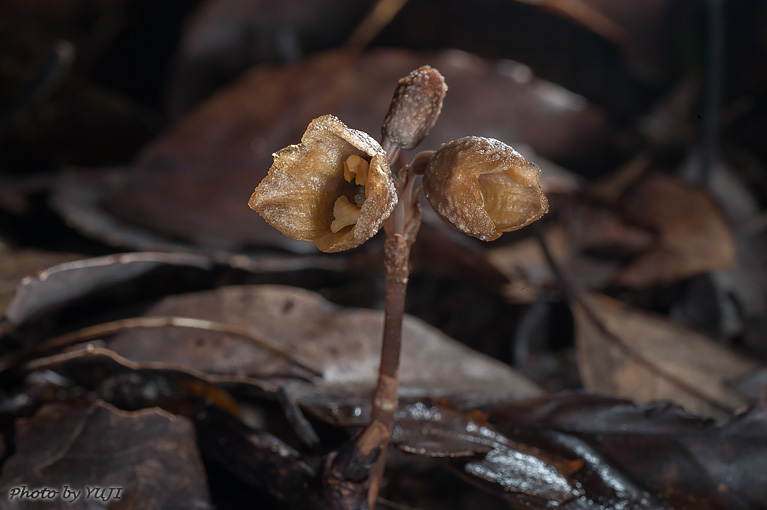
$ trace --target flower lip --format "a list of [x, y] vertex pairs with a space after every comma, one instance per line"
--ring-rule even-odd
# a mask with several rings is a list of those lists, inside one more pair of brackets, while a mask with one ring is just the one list
[[519, 229], [542, 217], [548, 210], [548, 202], [539, 185], [540, 170], [511, 147], [495, 139], [471, 136], [443, 144], [431, 159], [425, 172], [423, 184], [425, 195], [434, 209], [443, 219], [459, 230], [485, 241], [495, 240], [503, 233]]
[[[358, 246], [376, 234], [392, 211], [397, 201], [396, 191], [386, 155], [378, 142], [364, 132], [350, 129], [334, 116], [326, 115], [312, 121], [303, 135], [301, 143], [284, 148], [274, 154], [274, 161], [267, 175], [253, 193], [248, 204], [271, 225], [288, 237], [298, 240], [314, 242], [321, 251], [328, 252], [342, 251]], [[349, 220], [349, 224], [339, 228], [336, 215], [336, 203], [343, 195], [352, 207], [360, 207], [356, 221]], [[355, 165], [359, 165], [358, 156], [368, 165], [366, 179], [363, 184], [345, 179], [344, 164], [351, 156]], [[344, 212], [344, 220], [356, 215], [356, 211]], [[364, 193], [364, 200], [360, 200], [359, 194]]]

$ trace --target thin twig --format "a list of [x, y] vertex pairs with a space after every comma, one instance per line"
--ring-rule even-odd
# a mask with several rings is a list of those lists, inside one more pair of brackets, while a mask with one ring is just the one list
[[[285, 347], [248, 329], [230, 324], [195, 318], [168, 316], [157, 317], [140, 317], [128, 318], [99, 324], [61, 335], [36, 345], [33, 352], [46, 352], [110, 335], [126, 330], [138, 328], [159, 328], [170, 327], [198, 329], [230, 334], [244, 339], [264, 349], [285, 359], [316, 376], [322, 376], [322, 372], [296, 359], [295, 354]], [[0, 359], [0, 372], [7, 370], [18, 363], [20, 357], [29, 356], [29, 352], [20, 355], [11, 355]]]
[[407, 4], [408, 0], [378, 0], [373, 8], [360, 23], [346, 42], [346, 46], [352, 49], [359, 51], [369, 45], [392, 20], [403, 7]]

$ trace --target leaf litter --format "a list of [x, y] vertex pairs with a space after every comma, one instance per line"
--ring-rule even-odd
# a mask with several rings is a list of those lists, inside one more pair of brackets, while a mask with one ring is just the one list
[[[403, 397], [387, 484], [378, 505], [383, 508], [617, 508], [761, 509], [765, 500], [764, 336], [766, 320], [763, 256], [765, 184], [756, 128], [765, 113], [742, 93], [756, 95], [765, 73], [727, 73], [728, 91], [719, 129], [728, 136], [708, 188], [689, 185], [707, 155], [693, 145], [700, 129], [697, 95], [712, 84], [674, 74], [692, 62], [703, 37], [687, 20], [702, 16], [701, 7], [618, 5], [576, 1], [474, 5], [470, 12], [516, 14], [475, 18], [447, 4], [431, 14], [434, 28], [458, 18], [462, 28], [447, 39], [484, 56], [452, 51], [421, 54], [406, 49], [316, 53], [289, 65], [264, 66], [248, 73], [136, 154], [136, 147], [158, 124], [142, 107], [88, 82], [104, 56], [126, 72], [132, 67], [109, 42], [131, 34], [132, 26], [109, 25], [95, 36], [38, 24], [34, 45], [17, 30], [2, 34], [38, 56], [26, 67], [2, 67], [14, 86], [24, 82], [52, 42], [69, 33], [84, 56], [60, 91], [29, 109], [2, 144], [3, 182], [13, 186], [21, 153], [36, 171], [60, 162], [101, 165], [133, 162], [119, 170], [70, 168], [54, 188], [54, 205], [68, 223], [107, 246], [187, 252], [192, 254], [130, 254], [64, 265], [24, 282], [11, 298], [0, 328], [3, 361], [2, 418], [3, 481], [92, 483], [119, 484], [142, 501], [123, 499], [122, 507], [237, 508], [245, 499], [262, 508], [307, 508], [316, 502], [325, 456], [367, 423], [382, 313], [331, 304], [306, 287], [346, 304], [373, 306], [380, 285], [369, 272], [381, 259], [364, 249], [332, 264], [253, 225], [236, 196], [259, 179], [252, 168], [267, 169], [272, 148], [294, 142], [312, 108], [340, 113], [364, 130], [379, 118], [393, 78], [428, 59], [449, 75], [451, 101], [429, 144], [474, 132], [513, 142], [545, 167], [574, 169], [587, 180], [566, 171], [545, 184], [553, 209], [537, 233], [509, 236], [494, 247], [462, 242], [425, 217], [423, 251], [414, 257], [413, 312], [444, 331], [461, 332], [462, 346], [420, 319], [406, 319], [406, 345]], [[186, 31], [183, 58], [217, 24], [215, 15], [253, 25], [255, 18], [237, 15], [238, 2], [203, 2]], [[206, 63], [189, 59], [176, 75], [176, 113], [204, 97], [184, 75], [205, 74]], [[418, 47], [412, 33], [392, 39], [393, 29], [423, 16], [429, 2], [406, 2], [376, 37]], [[731, 68], [752, 69], [760, 61], [747, 24], [733, 32]], [[2, 195], [3, 229], [36, 214], [19, 186]], [[563, 385], [562, 360], [581, 376], [566, 383], [599, 393], [546, 393], [540, 388], [552, 372]], [[116, 469], [114, 440], [144, 442], [128, 463], [135, 468], [150, 457], [153, 470]], [[231, 53], [216, 63], [230, 78], [259, 59], [282, 58], [275, 54]], [[534, 76], [527, 66], [495, 57], [520, 54], [530, 34], [519, 26], [536, 26], [534, 47], [523, 60], [565, 89]], [[96, 452], [93, 471], [71, 468], [83, 462], [71, 450], [52, 458], [50, 447], [71, 438], [79, 451]], [[539, 34], [554, 26], [572, 50], [556, 55], [542, 53]], [[308, 37], [299, 16], [291, 13], [272, 35]], [[585, 47], [605, 57], [598, 68], [572, 56]], [[673, 30], [687, 38], [677, 51], [658, 52]], [[153, 479], [178, 488], [188, 499], [167, 500]], [[512, 23], [496, 43], [487, 44], [495, 20]], [[72, 116], [92, 96], [105, 112]], [[81, 119], [95, 119], [101, 133], [75, 138], [60, 133], [94, 133]], [[69, 14], [88, 7], [85, 2], [66, 7], [62, 21], [71, 28]], [[494, 353], [523, 371], [476, 353], [472, 348]], [[54, 112], [54, 130], [41, 129], [41, 117]], [[333, 20], [349, 27], [362, 10]], [[503, 329], [526, 316], [533, 327]], [[247, 29], [228, 43], [248, 44]], [[44, 468], [35, 473], [24, 466], [29, 458]], [[70, 435], [72, 423], [94, 433]], [[28, 272], [58, 260], [58, 256], [35, 263]], [[108, 140], [95, 151], [82, 141]], [[745, 19], [730, 9], [727, 20]]]

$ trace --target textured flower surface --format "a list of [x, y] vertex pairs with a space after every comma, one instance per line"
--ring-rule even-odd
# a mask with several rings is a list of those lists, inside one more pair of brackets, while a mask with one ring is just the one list
[[376, 234], [391, 213], [397, 201], [397, 196], [386, 154], [378, 142], [365, 133], [349, 128], [333, 115], [326, 115], [311, 121], [299, 144], [290, 146], [275, 153], [273, 163], [267, 175], [251, 196], [249, 206], [256, 211], [272, 226], [291, 239], [314, 242], [321, 251], [328, 252], [342, 251], [358, 246]]
[[548, 202], [539, 185], [540, 171], [536, 165], [526, 161], [524, 157], [511, 147], [495, 139], [478, 137], [466, 137], [443, 144], [431, 159], [424, 175], [423, 187], [427, 198], [434, 209], [443, 219], [461, 231], [485, 241], [497, 239], [503, 233], [519, 229], [542, 217], [548, 210]]

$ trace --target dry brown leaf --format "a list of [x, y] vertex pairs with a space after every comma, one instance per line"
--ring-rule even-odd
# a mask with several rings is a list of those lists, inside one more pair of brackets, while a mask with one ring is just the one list
[[700, 273], [734, 266], [736, 259], [735, 241], [732, 231], [716, 204], [707, 191], [689, 185], [667, 175], [653, 173], [641, 179], [622, 199], [622, 204], [631, 218], [640, 223], [654, 228], [658, 234], [657, 246], [645, 253], [627, 267], [617, 276], [616, 284], [639, 287], [671, 283]]
[[[315, 293], [297, 288], [276, 286], [239, 286], [167, 297], [146, 311], [147, 316], [182, 316], [221, 322], [248, 329], [282, 345], [295, 354], [295, 358], [320, 372], [323, 380], [310, 382], [296, 381], [290, 384], [290, 391], [301, 402], [311, 402], [328, 399], [355, 400], [366, 406], [377, 378], [383, 317], [382, 311], [339, 308]], [[401, 396], [442, 396], [458, 402], [484, 402], [504, 398], [523, 398], [540, 394], [541, 390], [532, 382], [506, 365], [474, 351], [415, 318], [406, 315], [404, 322], [402, 362], [400, 380]], [[174, 328], [125, 331], [106, 341], [106, 346], [122, 356], [137, 363], [160, 362], [191, 368], [212, 374], [253, 377], [271, 377], [290, 374], [291, 363], [233, 335], [202, 330], [195, 332]]]
[[[633, 309], [604, 295], [583, 295], [583, 305], [573, 306], [576, 324], [576, 340], [578, 364], [584, 386], [591, 390], [630, 398], [642, 402], [664, 399], [671, 400], [691, 410], [720, 418], [727, 418], [732, 411], [747, 403], [744, 396], [729, 386], [730, 382], [749, 373], [758, 366], [756, 362], [738, 355], [702, 335], [674, 324], [662, 317]], [[592, 320], [591, 312], [600, 324]]]

